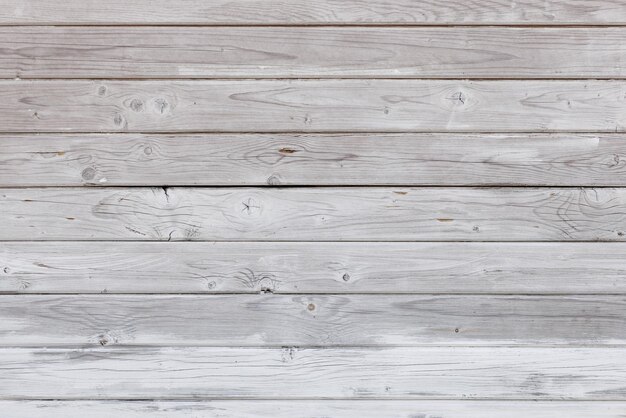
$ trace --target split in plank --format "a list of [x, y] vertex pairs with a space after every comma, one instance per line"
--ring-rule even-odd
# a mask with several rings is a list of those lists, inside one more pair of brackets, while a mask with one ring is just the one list
[[0, 401], [0, 409], [13, 418], [29, 418], [43, 414], [48, 418], [109, 418], [113, 416], [128, 418], [187, 418], [191, 416], [198, 418], [291, 418], [295, 417], [308, 418], [320, 417], [335, 418], [380, 418], [383, 410], [385, 418], [427, 418], [434, 417], [457, 418], [525, 418], [552, 418], [565, 415], [569, 418], [623, 418], [626, 405], [625, 401], [487, 401], [473, 400], [465, 401], [453, 400], [292, 400], [222, 400], [200, 401], [104, 401]]
[[0, 78], [213, 78], [329, 78], [354, 77], [386, 78], [403, 77], [430, 78], [620, 78], [626, 76], [626, 28], [560, 28], [446, 27], [428, 28], [260, 27], [7, 27], [0, 30]]
[[493, 0], [457, 0], [426, 2], [416, 2], [412, 0], [391, 0], [383, 2], [375, 2], [367, 0], [291, 0], [287, 2], [279, 0], [137, 0], [130, 2], [122, 0], [109, 0], [105, 2], [80, 0], [28, 0], [0, 0], [0, 25], [33, 24], [120, 24], [124, 25], [171, 24], [213, 25], [218, 24], [236, 25], [257, 24], [267, 25], [276, 24], [484, 24], [493, 25], [516, 24], [626, 24], [626, 11], [621, 0]]
[[0, 187], [108, 185], [113, 186], [156, 186], [169, 185], [192, 186], [335, 185], [442, 185], [459, 186], [474, 185], [567, 186], [626, 186], [626, 134], [591, 135], [587, 134], [208, 134], [152, 135], [130, 134], [0, 134]]
[[393, 293], [556, 294], [626, 294], [626, 244], [616, 243], [323, 243], [235, 242], [202, 243], [176, 242], [167, 243], [141, 242], [2, 242], [0, 246], [0, 293], [108, 293], [275, 293], [307, 294]]
[[0, 346], [79, 346], [90, 345], [191, 346], [360, 346], [415, 345], [547, 344], [626, 344], [626, 296], [487, 296], [377, 295], [270, 295], [0, 295]]
[[1, 240], [90, 240], [289, 241], [626, 241], [626, 189], [620, 188], [371, 188], [349, 188], [60, 188], [0, 189]]
[[485, 347], [429, 347], [312, 349], [286, 348], [116, 348], [100, 347], [95, 349], [38, 349], [14, 348], [0, 349], [0, 396], [4, 399], [156, 399], [163, 398], [166, 387], [168, 399], [211, 398], [300, 398], [394, 398], [417, 399], [431, 398], [476, 399], [492, 398], [509, 399], [561, 399], [626, 400], [626, 347], [575, 348]]
[[624, 132], [626, 128], [626, 80], [588, 80], [584, 81], [532, 80], [469, 81], [443, 80], [345, 80], [208, 80], [174, 81], [169, 80], [137, 81], [38, 80], [0, 80], [0, 132], [256, 132], [437, 132], [444, 131], [467, 132], [535, 132], [568, 131]]

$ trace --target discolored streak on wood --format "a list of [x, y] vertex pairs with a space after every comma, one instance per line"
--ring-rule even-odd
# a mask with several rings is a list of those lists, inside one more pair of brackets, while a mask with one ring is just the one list
[[[89, 186], [234, 185], [266, 186], [270, 179], [280, 179], [280, 185], [451, 185], [626, 186], [626, 136], [622, 134], [383, 134], [182, 134], [178, 135], [104, 134], [0, 134], [0, 185], [5, 187], [60, 186]], [[405, 195], [407, 191], [395, 190], [398, 195]]]
[[0, 243], [0, 293], [254, 293], [362, 293], [383, 294], [387, 293], [560, 294], [626, 294], [626, 275], [625, 244], [609, 243], [307, 243], [252, 242], [230, 243], [71, 242], [38, 242], [8, 243]]
[[[626, 188], [405, 188], [407, 195], [400, 195], [397, 188], [356, 188], [297, 188], [275, 189], [241, 188], [168, 188], [166, 194], [162, 188], [91, 188], [0, 189], [0, 209], [5, 219], [0, 235], [1, 240], [67, 240], [250, 241], [382, 241], [624, 241]], [[454, 219], [450, 222], [441, 222], [436, 219]]]
[[[443, 78], [617, 78], [626, 77], [626, 69], [620, 64], [626, 60], [626, 29], [621, 27], [601, 28], [526, 28], [465, 27], [407, 28], [283, 27], [49, 27], [0, 27], [0, 78], [139, 78], [298, 78], [371, 77], [393, 78], [401, 77]], [[129, 103], [133, 111], [142, 112], [146, 107], [141, 99], [132, 99]], [[459, 92], [451, 96], [464, 105], [467, 98], [465, 93]]]
[[[154, 81], [23, 80], [19, 82], [0, 79], [0, 132], [234, 132], [443, 132], [624, 132], [626, 125], [626, 80], [588, 80], [583, 82], [568, 80], [507, 80], [485, 81], [449, 80], [353, 80], [198, 80], [192, 81], [162, 80]], [[141, 100], [144, 104], [140, 112], [133, 110], [133, 100]], [[106, 95], [100, 95], [101, 87], [106, 87]], [[463, 101], [453, 100], [461, 92]]]

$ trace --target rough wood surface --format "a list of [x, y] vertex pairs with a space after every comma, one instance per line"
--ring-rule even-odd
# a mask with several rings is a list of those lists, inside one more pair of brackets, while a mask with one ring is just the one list
[[0, 401], [0, 409], [13, 418], [31, 418], [41, 413], [47, 418], [109, 418], [113, 416], [128, 418], [187, 418], [191, 416], [195, 418], [291, 418], [295, 417], [308, 418], [352, 418], [356, 416], [364, 418], [380, 418], [383, 410], [385, 418], [501, 418], [505, 416], [511, 418], [553, 418], [559, 416], [566, 416], [570, 418], [623, 418], [626, 402], [620, 401], [500, 401], [416, 400], [412, 401], [390, 400], [216, 400], [212, 401]]
[[471, 0], [455, 0], [439, 2], [417, 2], [410, 0], [394, 0], [383, 2], [374, 2], [367, 0], [320, 0], [313, 2], [305, 0], [175, 0], [137, 0], [130, 2], [122, 0], [109, 0], [105, 2], [94, 0], [68, 0], [61, 2], [54, 0], [0, 0], [0, 24], [174, 24], [385, 24], [616, 24], [626, 24], [626, 11], [621, 0]]
[[271, 134], [142, 135], [138, 134], [47, 134], [34, 135], [0, 134], [0, 186], [9, 187], [104, 185], [116, 186], [211, 185], [396, 185], [447, 185], [626, 186], [626, 136], [622, 134], [593, 135], [589, 134]]
[[270, 189], [248, 188], [89, 188], [0, 189], [0, 211], [4, 219], [0, 234], [0, 240], [157, 240], [226, 241], [552, 241], [624, 241], [626, 229], [626, 189], [612, 188], [292, 188]]
[[45, 295], [0, 295], [0, 346], [71, 346], [88, 345], [193, 346], [371, 346], [399, 345], [560, 344], [626, 344], [626, 298], [622, 296], [489, 296], [359, 295], [270, 295]]
[[491, 78], [617, 78], [626, 76], [626, 29], [622, 27], [600, 28], [548, 28], [444, 27], [430, 28], [246, 27], [5, 27], [0, 30], [0, 78], [163, 78], [360, 77]]
[[595, 80], [580, 81], [536, 80], [461, 81], [447, 80], [260, 80], [128, 81], [46, 80], [0, 80], [0, 132], [191, 132], [390, 132], [441, 131], [522, 132], [577, 131], [622, 132], [626, 129], [626, 80]]
[[252, 293], [361, 293], [384, 294], [394, 293], [555, 294], [626, 294], [626, 245], [616, 243], [280, 243], [235, 243], [67, 242], [0, 242], [0, 293]]
[[65, 418], [300, 417], [485, 418], [626, 417], [626, 21], [625, 0], [389, 0], [377, 3], [367, 0], [0, 0], [0, 416]]
[[81, 399], [151, 399], [163, 397], [165, 387], [169, 399], [192, 398], [404, 398], [409, 399], [432, 398], [571, 399], [626, 400], [626, 349], [622, 347], [570, 348], [433, 347], [311, 349], [285, 348], [100, 348], [94, 349], [42, 349], [13, 348], [0, 350], [0, 397], [7, 399]]

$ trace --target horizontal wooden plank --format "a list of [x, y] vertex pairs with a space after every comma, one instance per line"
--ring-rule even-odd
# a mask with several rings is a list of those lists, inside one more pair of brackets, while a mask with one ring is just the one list
[[568, 294], [626, 294], [626, 244], [616, 243], [309, 243], [281, 243], [275, 242], [241, 243], [221, 242], [217, 243], [87, 242], [2, 242], [0, 246], [0, 293], [241, 293], [381, 293]]
[[495, 132], [595, 131], [602, 132], [623, 132], [626, 128], [626, 81], [597, 80], [575, 81], [534, 80], [468, 81], [440, 80], [283, 80], [107, 81], [67, 80], [0, 80], [0, 132], [175, 132], [347, 132], [468, 131]]
[[32, 135], [0, 134], [0, 186], [9, 187], [101, 185], [126, 186], [198, 185], [260, 186], [265, 185], [506, 185], [567, 186], [626, 186], [626, 136], [622, 134], [589, 135], [580, 134], [245, 134], [164, 135], [118, 134], [38, 134]]
[[300, 349], [291, 347], [281, 348], [100, 348], [94, 349], [0, 349], [0, 397], [7, 399], [100, 399], [104, 398], [151, 399], [164, 397], [164, 387], [169, 399], [188, 398], [412, 398], [440, 398], [573, 399], [626, 400], [626, 349], [622, 347], [606, 348], [546, 348], [460, 347]]
[[355, 295], [53, 295], [2, 295], [0, 299], [0, 346], [17, 346], [137, 345], [146, 346], [355, 346], [394, 345], [565, 344], [626, 344], [626, 298], [622, 296], [485, 296]]
[[0, 240], [137, 240], [246, 241], [552, 241], [624, 241], [626, 224], [626, 189], [615, 188], [372, 188], [86, 188], [0, 189], [0, 211], [2, 218]]
[[179, 418], [192, 416], [198, 418], [218, 417], [223, 418], [251, 418], [255, 417], [288, 418], [298, 417], [307, 418], [325, 417], [330, 418], [352, 418], [356, 416], [364, 418], [380, 418], [383, 410], [386, 418], [414, 418], [418, 417], [461, 418], [500, 418], [504, 416], [512, 418], [552, 418], [565, 415], [570, 418], [623, 418], [626, 402], [620, 401], [490, 401], [472, 400], [467, 401], [449, 400], [294, 400], [223, 400], [201, 401], [0, 401], [0, 409], [13, 418], [30, 418], [43, 414], [48, 418], [109, 418], [114, 415], [129, 418]]
[[522, 1], [502, 0], [494, 1], [478, 0], [470, 2], [459, 0], [440, 2], [415, 2], [411, 0], [393, 0], [379, 3], [365, 0], [320, 0], [313, 2], [305, 0], [292, 0], [288, 2], [277, 0], [175, 0], [137, 0], [130, 2], [119, 0], [109, 0], [105, 2], [74, 0], [59, 2], [55, 0], [0, 0], [0, 24], [221, 24], [435, 24], [626, 24], [626, 13], [620, 0], [526, 0]]
[[258, 27], [7, 27], [0, 30], [0, 78], [210, 78], [355, 77], [494, 78], [618, 78], [626, 76], [626, 28], [598, 28], [441, 27], [431, 28]]

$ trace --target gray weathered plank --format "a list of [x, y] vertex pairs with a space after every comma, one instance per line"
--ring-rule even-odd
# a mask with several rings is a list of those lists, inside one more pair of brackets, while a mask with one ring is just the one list
[[574, 348], [434, 347], [310, 349], [287, 348], [99, 348], [94, 349], [43, 349], [9, 348], [0, 350], [0, 397], [7, 399], [91, 399], [114, 398], [128, 399], [233, 398], [404, 398], [408, 399], [435, 398], [567, 399], [626, 400], [626, 349], [622, 347]]
[[385, 418], [506, 418], [552, 418], [565, 415], [569, 418], [623, 418], [626, 407], [626, 401], [489, 401], [473, 400], [466, 401], [452, 400], [282, 400], [214, 400], [210, 401], [0, 401], [0, 409], [13, 418], [31, 418], [42, 414], [47, 418], [109, 418], [113, 416], [128, 418], [187, 418], [191, 416], [195, 418], [261, 418], [291, 418], [295, 417], [308, 418], [352, 418], [356, 416], [364, 418], [380, 418], [383, 410]]
[[198, 185], [251, 185], [459, 185], [614, 186], [626, 186], [626, 136], [622, 134], [587, 135], [581, 134], [275, 134], [142, 135], [138, 134], [38, 134], [32, 135], [0, 134], [0, 186], [11, 187], [103, 185], [125, 186]]
[[489, 78], [617, 78], [626, 76], [626, 29], [622, 27], [600, 28], [549, 28], [445, 27], [429, 28], [247, 27], [8, 27], [0, 29], [0, 78], [163, 78], [360, 77]]
[[626, 189], [617, 188], [372, 188], [349, 188], [87, 188], [0, 189], [0, 209], [2, 224], [0, 240], [164, 240], [225, 241], [534, 241], [624, 241], [626, 228]]
[[295, 243], [264, 242], [256, 243], [213, 243], [91, 242], [2, 242], [0, 246], [0, 293], [252, 293], [383, 293], [566, 294], [626, 294], [626, 246], [619, 243]]
[[0, 80], [0, 132], [112, 132], [117, 131], [140, 132], [344, 132], [471, 131], [494, 132], [596, 131], [601, 132], [623, 132], [626, 128], [626, 81], [596, 80], [580, 81], [528, 80], [472, 81], [438, 80], [347, 80], [272, 80], [116, 81], [58, 80]]
[[130, 2], [122, 0], [109, 0], [105, 2], [80, 0], [68, 0], [61, 2], [54, 0], [0, 0], [0, 24], [216, 24], [421, 24], [626, 24], [626, 12], [620, 0], [498, 0], [494, 1], [480, 0], [469, 1], [458, 0], [427, 2], [417, 2], [410, 0], [392, 0], [384, 2], [375, 2], [367, 0], [318, 0], [313, 2], [305, 0], [284, 1], [280, 0], [137, 0]]
[[360, 346], [408, 345], [555, 344], [626, 344], [626, 296], [578, 296], [370, 295], [45, 295], [1, 295], [0, 300], [0, 346], [66, 346], [89, 345], [190, 346]]

